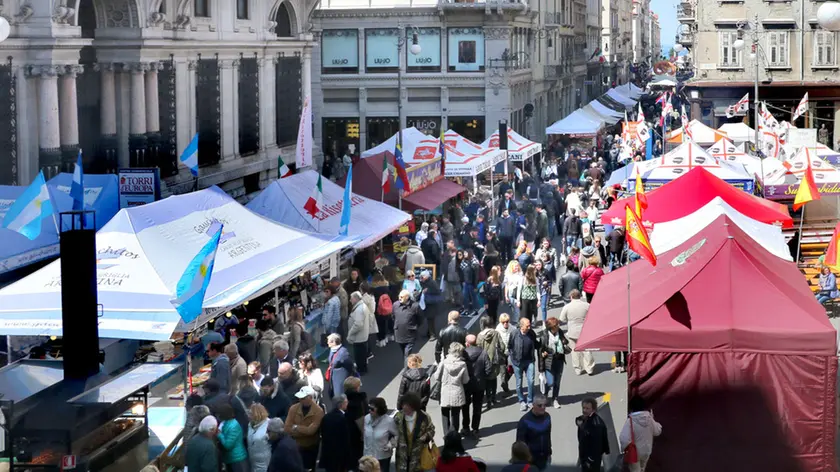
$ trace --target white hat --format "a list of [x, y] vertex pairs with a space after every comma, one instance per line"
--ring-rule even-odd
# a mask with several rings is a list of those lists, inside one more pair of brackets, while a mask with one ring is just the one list
[[465, 223], [469, 223], [469, 218], [468, 216], [464, 216], [462, 219], [462, 222]]
[[213, 430], [218, 426], [218, 422], [215, 417], [211, 416], [205, 416], [201, 421], [197, 430], [201, 433], [205, 433]]
[[301, 399], [305, 398], [308, 396], [313, 397], [316, 393], [314, 389], [312, 387], [308, 386], [303, 386], [295, 395], [296, 398]]

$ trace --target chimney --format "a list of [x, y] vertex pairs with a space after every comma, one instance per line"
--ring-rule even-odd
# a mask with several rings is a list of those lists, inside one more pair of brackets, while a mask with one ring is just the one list
[[99, 372], [98, 303], [97, 296], [96, 233], [95, 214], [91, 211], [72, 211], [59, 214], [60, 238], [60, 257], [62, 296], [62, 320], [63, 366], [65, 380], [85, 380]]

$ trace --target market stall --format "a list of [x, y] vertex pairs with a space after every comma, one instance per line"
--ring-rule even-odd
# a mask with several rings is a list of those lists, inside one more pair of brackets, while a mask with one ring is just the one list
[[645, 91], [629, 81], [628, 83], [614, 87], [614, 90], [634, 100], [639, 100]]
[[686, 472], [721, 470], [719, 458], [726, 457], [731, 470], [835, 471], [837, 333], [794, 264], [771, 254], [725, 215], [719, 218], [682, 244], [659, 256], [655, 268], [642, 259], [603, 276], [598, 289], [612, 296], [595, 298], [589, 309], [576, 350], [627, 351], [628, 329], [632, 328], [632, 347], [628, 362], [628, 395], [641, 395], [662, 425], [679, 425], [679, 434], [664, 434], [656, 439], [655, 451], [648, 465], [652, 470], [678, 470]]
[[[323, 205], [320, 212], [314, 217], [305, 211], [304, 206], [317, 182], [319, 176], [317, 172], [310, 170], [274, 181], [246, 206], [250, 210], [271, 220], [309, 232], [336, 235], [340, 232], [342, 210], [344, 202], [344, 188], [328, 180], [322, 179]], [[365, 197], [354, 192], [351, 197], [352, 203], [352, 214], [348, 234], [361, 239], [356, 248], [361, 249], [377, 242], [410, 219], [410, 215], [387, 204]]]
[[[691, 120], [687, 126], [690, 135], [690, 139], [699, 145], [706, 146], [712, 145], [721, 139], [727, 137], [725, 133], [714, 129], [697, 120]], [[667, 137], [668, 143], [681, 143], [688, 139], [688, 136], [683, 136], [684, 130], [680, 128], [671, 132]]]
[[545, 131], [547, 135], [566, 135], [572, 138], [588, 138], [595, 137], [604, 126], [603, 122], [583, 112], [581, 108], [573, 112], [564, 118], [547, 127]]
[[397, 133], [375, 147], [367, 150], [361, 153], [361, 159], [367, 159], [375, 156], [388, 155], [393, 157], [398, 140], [402, 138], [402, 156], [405, 161], [427, 161], [439, 155], [439, 138], [427, 135], [418, 130], [414, 127], [410, 127], [403, 130], [401, 136]]
[[[59, 212], [72, 210], [73, 201], [69, 194], [72, 175], [64, 173], [56, 176], [47, 183], [54, 212], [53, 217], [43, 219], [41, 226], [41, 234], [32, 241], [16, 231], [0, 228], [0, 274], [20, 268], [35, 262], [57, 256], [59, 251], [57, 225]], [[85, 201], [87, 209], [95, 212], [97, 228], [104, 226], [119, 210], [118, 184], [116, 175], [87, 174], [85, 178]], [[16, 186], [0, 186], [0, 218], [1, 220], [13, 202], [28, 188]]]
[[767, 198], [777, 200], [794, 198], [809, 162], [815, 182], [821, 195], [840, 195], [840, 170], [820, 158], [813, 148], [801, 147], [797, 153], [785, 161], [780, 168], [768, 174], [765, 180], [765, 191]]
[[[716, 197], [720, 197], [731, 207], [749, 218], [768, 224], [780, 224], [785, 228], [793, 227], [793, 221], [786, 206], [750, 194], [736, 188], [717, 177], [703, 167], [696, 167], [685, 174], [647, 193], [648, 207], [644, 214], [643, 224], [648, 227], [652, 227], [657, 223], [675, 220], [691, 214], [702, 208]], [[602, 224], [623, 225], [626, 205], [634, 206], [633, 196], [616, 202], [600, 216]]]
[[610, 187], [617, 185], [627, 188], [629, 179], [635, 179], [635, 162], [631, 161], [626, 165], [612, 171], [605, 183], [605, 187]]
[[[542, 144], [531, 141], [510, 128], [508, 128], [508, 158], [510, 161], [519, 162], [525, 161], [542, 152]], [[497, 149], [499, 148], [499, 132], [498, 128], [490, 137], [481, 144], [482, 147]]]
[[735, 123], [726, 123], [720, 126], [718, 130], [723, 133], [732, 141], [739, 144], [749, 142], [751, 143], [755, 141], [755, 130], [743, 122], [739, 122]]
[[642, 162], [638, 164], [646, 189], [656, 188], [698, 167], [702, 167], [717, 177], [748, 193], [752, 193], [754, 186], [754, 179], [743, 167], [739, 167], [724, 160], [720, 160], [712, 156], [691, 140], [683, 143], [671, 151], [657, 158]]
[[736, 145], [727, 138], [723, 138], [706, 150], [709, 154], [718, 159], [737, 166], [743, 166], [746, 171], [757, 179], [762, 183], [769, 176], [774, 175], [785, 170], [782, 163], [776, 159], [768, 158], [762, 159], [748, 154], [743, 150], [744, 144]]
[[[284, 282], [303, 266], [327, 257], [359, 242], [359, 238], [314, 234], [270, 221], [248, 210], [216, 186], [199, 191], [172, 197], [146, 205], [121, 210], [96, 236], [98, 279], [98, 301], [102, 308], [99, 324], [100, 337], [123, 339], [167, 340], [174, 331], [188, 332], [171, 302], [175, 288], [186, 267], [222, 224], [223, 233], [215, 261], [214, 273], [204, 300], [205, 312], [196, 324], [201, 325], [218, 314]], [[0, 335], [17, 335], [60, 336], [62, 332], [60, 265], [59, 260], [0, 290]]]
[[628, 95], [624, 94], [615, 88], [611, 88], [605, 93], [610, 97], [617, 102], [622, 104], [628, 109], [635, 107], [638, 102], [637, 100], [629, 97]]
[[583, 111], [594, 115], [604, 122], [607, 125], [613, 125], [624, 119], [624, 114], [611, 109], [596, 100], [594, 100], [582, 108]]

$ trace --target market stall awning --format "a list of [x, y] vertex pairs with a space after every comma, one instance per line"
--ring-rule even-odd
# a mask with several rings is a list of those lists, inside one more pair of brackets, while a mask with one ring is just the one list
[[[410, 161], [425, 160], [433, 159], [439, 152], [439, 139], [425, 134], [413, 127], [402, 130], [402, 150], [403, 158], [406, 162]], [[385, 154], [393, 156], [398, 139], [399, 133], [396, 133], [384, 142], [376, 146], [361, 153], [361, 158], [367, 158]]]
[[[17, 269], [41, 260], [57, 256], [59, 251], [59, 239], [57, 230], [59, 218], [58, 213], [72, 210], [73, 201], [69, 194], [72, 174], [62, 173], [47, 182], [50, 198], [55, 212], [51, 218], [45, 218], [41, 225], [41, 233], [36, 239], [31, 240], [16, 231], [0, 228], [0, 274]], [[85, 201], [86, 209], [95, 211], [97, 228], [104, 226], [119, 210], [119, 194], [117, 176], [112, 174], [86, 174], [85, 179]], [[23, 186], [0, 186], [0, 221], [15, 200], [27, 189]]]
[[584, 107], [583, 110], [588, 113], [597, 115], [605, 124], [612, 125], [622, 120], [625, 115], [610, 109], [596, 100], [594, 100]]
[[753, 187], [753, 177], [741, 166], [739, 167], [713, 157], [692, 141], [687, 141], [671, 151], [658, 158], [642, 162], [638, 164], [647, 188], [672, 180], [688, 172], [695, 167], [703, 167], [717, 177], [741, 188], [751, 194]]
[[726, 134], [727, 137], [733, 141], [741, 143], [746, 142], [755, 142], [755, 130], [743, 122], [738, 122], [736, 123], [726, 123], [720, 126], [718, 130]]
[[644, 92], [641, 88], [637, 87], [634, 83], [628, 82], [628, 83], [621, 85], [615, 87], [614, 90], [632, 99], [637, 100], [641, 97]]
[[[274, 181], [253, 200], [246, 205], [248, 209], [273, 221], [306, 231], [332, 235], [338, 235], [340, 231], [342, 210], [344, 201], [344, 188], [326, 179], [322, 179], [323, 206], [320, 212], [314, 217], [307, 213], [304, 206], [317, 182], [319, 174], [311, 170]], [[353, 193], [351, 219], [348, 234], [361, 239], [356, 248], [363, 248], [373, 244], [392, 232], [410, 219], [410, 215], [387, 204]], [[354, 187], [361, 185], [357, 180]]]
[[[542, 151], [542, 144], [534, 142], [522, 136], [511, 128], [508, 128], [508, 156], [509, 160], [519, 162], [527, 160]], [[489, 138], [482, 143], [482, 146], [497, 149], [499, 148], [499, 132], [498, 128]]]
[[[697, 120], [691, 120], [688, 125], [691, 138], [695, 143], [705, 146], [711, 145], [723, 138], [727, 137], [725, 133], [714, 129]], [[679, 143], [684, 141], [683, 132], [683, 128], [672, 131], [668, 136], [668, 142], [675, 143]]]
[[761, 159], [757, 157], [745, 153], [743, 149], [743, 144], [737, 146], [727, 138], [723, 138], [707, 149], [708, 153], [717, 158], [737, 166], [743, 166], [750, 175], [755, 176], [762, 182], [766, 180], [767, 176], [772, 176], [784, 174], [786, 170], [781, 162], [776, 159], [770, 158]]
[[[719, 196], [733, 208], [748, 217], [769, 224], [780, 224], [786, 228], [793, 227], [793, 222], [786, 206], [760, 198], [738, 189], [715, 176], [703, 167], [695, 167], [691, 171], [652, 191], [647, 194], [648, 207], [643, 216], [643, 224], [650, 227], [657, 223], [675, 220], [695, 212]], [[625, 205], [634, 206], [633, 196], [616, 202], [600, 216], [602, 224], [624, 225]]]
[[445, 179], [434, 183], [428, 187], [404, 197], [403, 201], [411, 204], [421, 209], [430, 211], [441, 205], [448, 200], [467, 190], [466, 188], [454, 182]]
[[546, 128], [546, 135], [567, 135], [571, 137], [592, 137], [597, 135], [598, 131], [603, 128], [603, 122], [594, 118], [579, 109], [569, 115]]
[[[99, 336], [105, 338], [151, 340], [167, 340], [176, 329], [186, 330], [171, 303], [178, 282], [188, 264], [223, 224], [223, 233], [216, 257], [213, 275], [204, 300], [205, 314], [237, 305], [256, 293], [279, 284], [310, 263], [321, 260], [358, 242], [359, 238], [319, 235], [276, 223], [250, 211], [217, 187], [172, 197], [150, 204], [121, 210], [96, 236], [97, 253], [98, 301], [101, 307]], [[40, 270], [0, 290], [0, 335], [60, 336], [62, 332], [60, 265], [58, 260]]]
[[[464, 137], [452, 130], [448, 130], [445, 135], [445, 177], [473, 177], [489, 170], [496, 164], [504, 161], [504, 151], [481, 146]], [[439, 145], [439, 138], [434, 138], [438, 145], [438, 152], [433, 156], [421, 159], [406, 159], [408, 165], [417, 165], [440, 156]]]
[[620, 103], [629, 109], [635, 106], [638, 102], [635, 100], [613, 88], [607, 91], [606, 95], [610, 96], [612, 99]]
[[661, 254], [677, 247], [703, 230], [718, 219], [721, 215], [725, 215], [732, 223], [736, 225], [757, 243], [770, 253], [787, 261], [792, 261], [790, 251], [780, 226], [762, 223], [746, 216], [734, 209], [720, 197], [716, 197], [697, 211], [684, 217], [671, 221], [657, 223], [650, 234], [650, 241], [655, 254]]
[[[794, 198], [809, 162], [811, 167], [815, 182], [821, 194], [834, 195], [840, 194], [840, 171], [818, 156], [815, 148], [801, 147], [797, 153], [782, 163], [781, 167], [769, 172], [765, 171], [766, 175], [765, 184], [765, 192], [768, 198], [777, 199]], [[772, 157], [763, 161], [765, 162], [772, 161]]]
[[626, 165], [612, 171], [604, 186], [609, 187], [616, 185], [626, 186], [628, 179], [635, 178], [634, 169], [636, 163], [631, 161]]

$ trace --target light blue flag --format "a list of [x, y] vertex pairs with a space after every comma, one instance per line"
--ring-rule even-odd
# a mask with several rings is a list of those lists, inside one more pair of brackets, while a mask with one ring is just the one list
[[32, 241], [40, 236], [43, 219], [51, 216], [54, 211], [43, 172], [40, 172], [31, 185], [18, 197], [10, 207], [3, 220], [2, 227], [22, 234]]
[[198, 176], [199, 165], [198, 164], [198, 134], [197, 132], [185, 149], [180, 157], [180, 161], [188, 167], [193, 176]]
[[646, 153], [645, 160], [651, 160], [652, 158], [653, 144], [654, 137], [654, 133], [650, 133], [647, 141], [646, 142]]
[[84, 210], [85, 205], [84, 198], [84, 177], [82, 163], [82, 151], [80, 148], [77, 162], [74, 171], [71, 184], [70, 195], [73, 199], [73, 210], [75, 211]]
[[223, 226], [219, 225], [218, 229], [188, 265], [178, 282], [176, 289], [176, 298], [170, 301], [186, 324], [193, 321], [201, 315], [206, 291], [209, 285], [213, 270], [216, 253], [222, 234]]
[[344, 199], [342, 207], [342, 211], [339, 234], [343, 236], [348, 235], [349, 225], [351, 220], [352, 198], [352, 165], [348, 171], [345, 186], [344, 195]]

